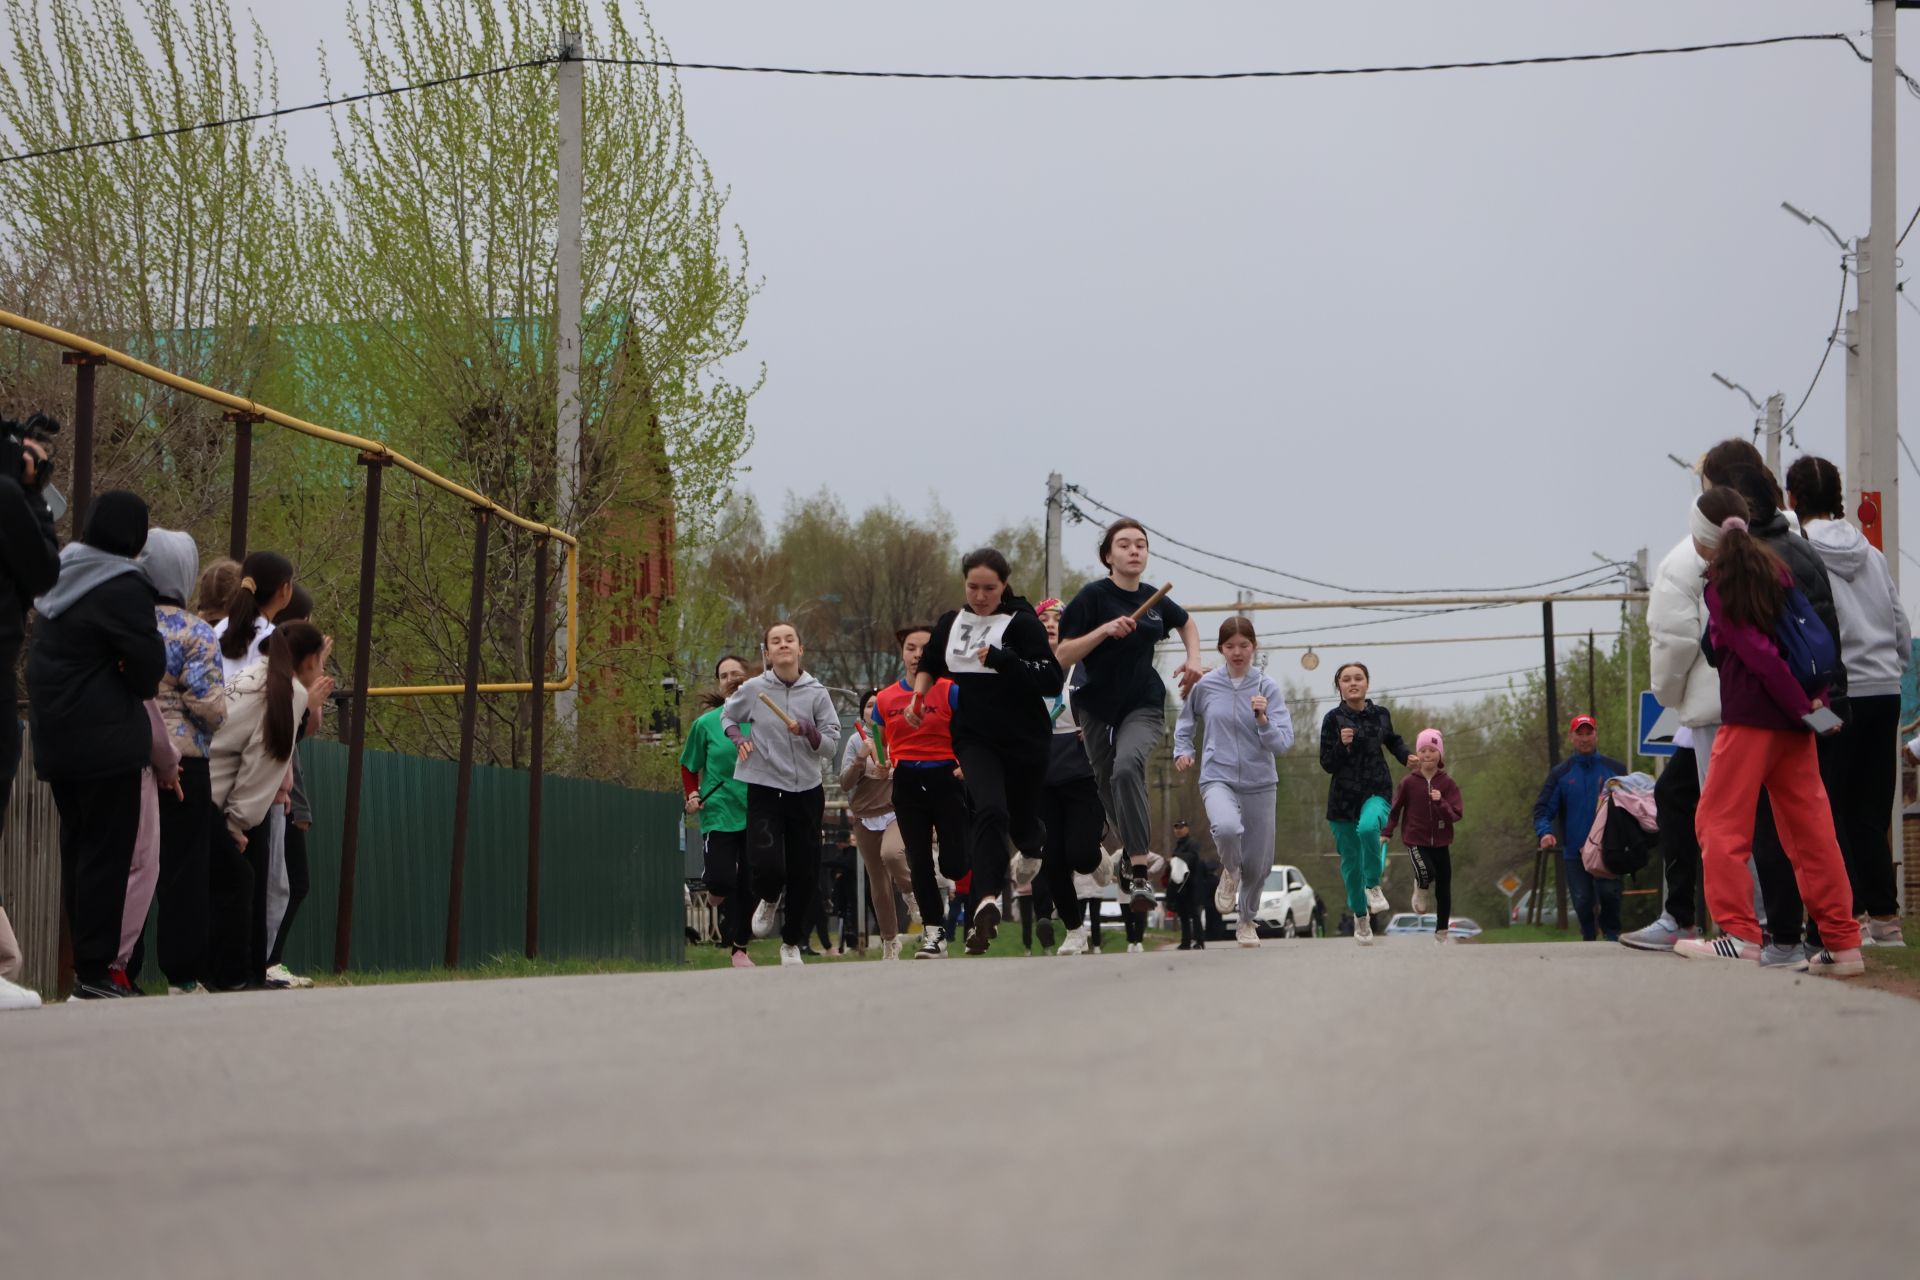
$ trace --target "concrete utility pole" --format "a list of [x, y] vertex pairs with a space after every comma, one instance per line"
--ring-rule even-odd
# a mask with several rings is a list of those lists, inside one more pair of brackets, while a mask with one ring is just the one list
[[[1860, 507], [1864, 471], [1865, 397], [1863, 370], [1864, 338], [1864, 309], [1859, 303], [1865, 288], [1864, 278], [1856, 276], [1856, 308], [1845, 312], [1842, 339], [1845, 348], [1845, 451], [1843, 462], [1846, 514], [1853, 515]], [[1862, 239], [1858, 250], [1864, 254], [1867, 243]]]
[[[556, 507], [554, 522], [563, 529], [575, 530], [575, 507], [579, 489], [581, 414], [579, 391], [580, 337], [582, 314], [581, 255], [584, 174], [583, 153], [583, 83], [582, 40], [579, 32], [567, 31], [560, 35], [558, 82], [558, 151], [557, 306], [555, 354], [557, 376]], [[555, 694], [555, 714], [562, 730], [571, 731], [577, 722], [576, 691], [572, 689]], [[557, 651], [566, 654], [573, 619], [563, 607], [555, 635]], [[578, 555], [577, 548], [560, 547], [562, 557]], [[563, 561], [562, 576], [574, 568]]]
[[1046, 540], [1045, 595], [1050, 598], [1060, 598], [1064, 587], [1064, 572], [1062, 546], [1064, 507], [1064, 483], [1061, 473], [1052, 472], [1048, 478], [1045, 531]]
[[1862, 250], [1862, 274], [1871, 277], [1867, 298], [1861, 303], [1867, 326], [1866, 472], [1861, 481], [1863, 492], [1879, 494], [1880, 545], [1897, 585], [1900, 573], [1899, 556], [1896, 259], [1899, 222], [1897, 209], [1895, 20], [1897, 0], [1873, 0], [1870, 157], [1870, 253]]
[[1777, 392], [1768, 398], [1765, 405], [1766, 440], [1765, 451], [1767, 465], [1777, 478], [1783, 478], [1781, 463], [1784, 405], [1784, 396]]

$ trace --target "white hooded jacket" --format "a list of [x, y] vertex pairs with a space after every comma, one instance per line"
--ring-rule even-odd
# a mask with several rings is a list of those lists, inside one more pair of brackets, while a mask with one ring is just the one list
[[1850, 697], [1898, 695], [1901, 691], [1901, 680], [1911, 653], [1910, 622], [1894, 587], [1884, 555], [1853, 526], [1838, 520], [1813, 520], [1805, 526], [1806, 534], [1828, 569], [1841, 631], [1840, 644], [1847, 672]]
[[1689, 534], [1662, 559], [1654, 575], [1647, 612], [1651, 654], [1652, 689], [1662, 706], [1677, 709], [1683, 724], [1690, 728], [1719, 725], [1721, 713], [1718, 673], [1707, 664], [1700, 643], [1707, 619], [1704, 595], [1706, 562], [1698, 555]]

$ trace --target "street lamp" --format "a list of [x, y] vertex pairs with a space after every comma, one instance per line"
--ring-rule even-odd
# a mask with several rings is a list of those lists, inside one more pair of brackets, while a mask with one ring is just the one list
[[1742, 385], [1732, 381], [1717, 372], [1712, 372], [1712, 378], [1728, 389], [1740, 392], [1747, 400], [1757, 414], [1765, 412], [1761, 402], [1749, 391]]
[[1840, 236], [1834, 228], [1824, 220], [1801, 210], [1789, 202], [1782, 201], [1780, 207], [1806, 225], [1816, 226], [1825, 231], [1838, 247], [1845, 253], [1852, 254], [1854, 245]]

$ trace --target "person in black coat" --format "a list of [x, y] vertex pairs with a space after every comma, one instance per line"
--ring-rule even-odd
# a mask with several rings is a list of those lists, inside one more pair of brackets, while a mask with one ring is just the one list
[[77, 998], [104, 998], [120, 994], [108, 972], [118, 953], [127, 881], [139, 821], [141, 772], [151, 760], [151, 731], [143, 703], [154, 697], [165, 669], [165, 646], [154, 621], [155, 591], [135, 562], [148, 537], [148, 507], [130, 491], [108, 491], [94, 499], [81, 540], [62, 551], [60, 581], [35, 603], [38, 615], [26, 668], [36, 772], [51, 786], [60, 817], [63, 894], [71, 926]]
[[19, 650], [25, 634], [25, 613], [33, 599], [51, 590], [59, 578], [59, 550], [52, 515], [44, 499], [47, 459], [45, 448], [39, 441], [8, 435], [0, 438], [0, 709], [0, 830], [4, 829], [6, 811], [19, 761], [18, 693], [15, 674]]

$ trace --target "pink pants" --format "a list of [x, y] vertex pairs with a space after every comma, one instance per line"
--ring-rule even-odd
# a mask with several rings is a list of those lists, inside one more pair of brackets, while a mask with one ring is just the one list
[[123, 912], [120, 947], [115, 967], [125, 969], [145, 924], [157, 885], [160, 829], [157, 781], [152, 770], [148, 768], [141, 775], [141, 807]]

